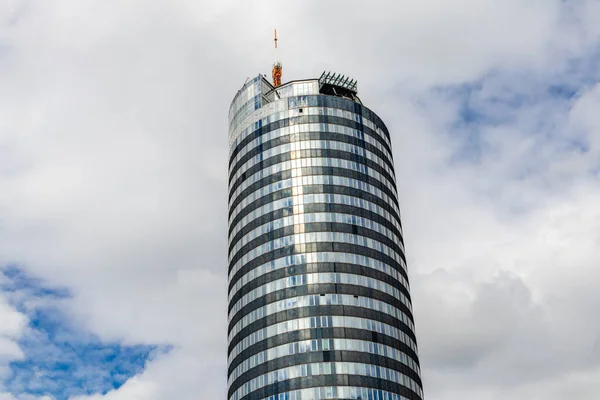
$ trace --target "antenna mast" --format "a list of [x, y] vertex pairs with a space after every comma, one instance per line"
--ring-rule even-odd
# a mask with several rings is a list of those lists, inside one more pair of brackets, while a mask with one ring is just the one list
[[274, 36], [275, 58], [275, 63], [273, 64], [272, 75], [272, 76], [274, 87], [277, 87], [281, 85], [282, 71], [282, 64], [278, 61], [277, 50], [277, 46], [278, 42], [276, 28], [274, 31]]

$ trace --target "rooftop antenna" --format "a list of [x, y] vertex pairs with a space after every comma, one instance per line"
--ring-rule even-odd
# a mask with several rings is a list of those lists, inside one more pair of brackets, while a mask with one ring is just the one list
[[277, 46], [278, 42], [276, 28], [274, 31], [274, 36], [275, 58], [275, 63], [273, 64], [272, 75], [272, 76], [274, 87], [277, 87], [281, 85], [282, 71], [282, 64], [278, 61], [277, 52]]

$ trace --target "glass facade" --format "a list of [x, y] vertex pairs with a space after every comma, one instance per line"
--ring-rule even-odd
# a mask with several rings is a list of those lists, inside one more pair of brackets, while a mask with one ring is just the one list
[[317, 79], [290, 82], [275, 88], [261, 75], [246, 83], [234, 98], [229, 111], [229, 217], [228, 400], [314, 400], [325, 399], [422, 400], [423, 393], [402, 233], [390, 137], [381, 119], [356, 99], [331, 94], [335, 89], [322, 90], [322, 82]]

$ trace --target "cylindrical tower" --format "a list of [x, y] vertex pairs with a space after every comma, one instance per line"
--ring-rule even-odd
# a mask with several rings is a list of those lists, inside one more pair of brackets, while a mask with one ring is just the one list
[[262, 75], [248, 81], [233, 99], [229, 115], [229, 219], [228, 400], [293, 400], [338, 399], [421, 400], [423, 395], [389, 133], [380, 118], [362, 104], [356, 95], [356, 82], [340, 76], [325, 73], [318, 79], [293, 81], [274, 88]]

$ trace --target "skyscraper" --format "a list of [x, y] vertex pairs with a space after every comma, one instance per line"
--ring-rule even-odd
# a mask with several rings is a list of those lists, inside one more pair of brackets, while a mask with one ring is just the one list
[[229, 221], [228, 400], [296, 400], [335, 399], [420, 400], [423, 396], [390, 138], [387, 128], [376, 114], [364, 106], [357, 96], [356, 82], [336, 74], [324, 73], [320, 78], [293, 81], [274, 87], [262, 74], [246, 82], [233, 99], [229, 113]]

